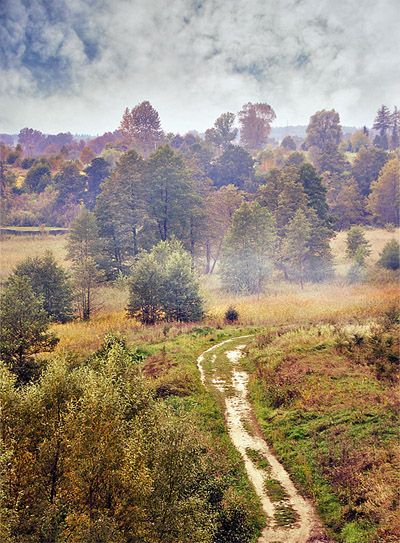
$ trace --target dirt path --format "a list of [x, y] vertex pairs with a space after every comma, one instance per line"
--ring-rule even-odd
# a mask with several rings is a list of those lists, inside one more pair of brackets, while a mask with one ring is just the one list
[[[225, 414], [229, 434], [233, 443], [243, 457], [247, 472], [261, 501], [266, 517], [267, 525], [259, 539], [259, 543], [302, 543], [324, 541], [315, 534], [321, 533], [312, 507], [297, 491], [284, 468], [271, 452], [260, 432], [247, 397], [248, 374], [240, 368], [239, 363], [245, 344], [238, 345], [229, 351], [229, 344], [224, 352], [217, 355], [210, 352], [233, 341], [245, 339], [251, 336], [241, 336], [215, 345], [198, 357], [198, 366], [202, 382], [205, 386], [214, 387], [224, 396], [226, 410]], [[226, 374], [227, 361], [230, 372], [230, 376]], [[204, 367], [205, 360], [210, 371], [206, 371]]]

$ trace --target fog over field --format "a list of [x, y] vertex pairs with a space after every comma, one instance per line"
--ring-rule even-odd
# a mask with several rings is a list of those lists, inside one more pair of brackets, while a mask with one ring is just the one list
[[316, 110], [334, 108], [340, 113], [342, 124], [353, 126], [371, 125], [378, 107], [383, 103], [392, 108], [400, 94], [399, 63], [400, 35], [398, 31], [400, 4], [397, 0], [367, 0], [356, 2], [320, 0], [235, 0], [228, 2], [213, 0], [133, 0], [70, 1], [62, 0], [2, 0], [0, 11], [0, 132], [17, 133], [25, 125], [50, 133], [65, 131], [94, 134], [117, 128], [124, 109], [148, 99], [159, 112], [164, 130], [184, 133], [192, 128], [204, 132], [224, 110], [236, 112], [248, 101], [270, 103], [278, 115], [274, 125], [305, 124]]

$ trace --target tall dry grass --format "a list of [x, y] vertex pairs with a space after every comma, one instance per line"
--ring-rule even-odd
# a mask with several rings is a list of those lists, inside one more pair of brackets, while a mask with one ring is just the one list
[[18, 263], [28, 257], [42, 256], [46, 250], [51, 250], [58, 262], [64, 266], [67, 266], [66, 257], [66, 235], [51, 235], [47, 234], [39, 235], [6, 235], [2, 234], [0, 244], [0, 285], [4, 281], [13, 270]]
[[[384, 285], [348, 285], [339, 279], [329, 284], [307, 284], [302, 291], [297, 284], [279, 283], [272, 283], [263, 295], [235, 297], [221, 291], [218, 279], [216, 275], [201, 278], [207, 313], [205, 323], [218, 328], [224, 326], [224, 315], [227, 308], [232, 305], [239, 311], [239, 324], [246, 326], [278, 325], [294, 322], [309, 322], [317, 320], [342, 319], [369, 317], [373, 318], [380, 310], [398, 302], [399, 298], [399, 286], [393, 283]], [[128, 298], [127, 292], [111, 286], [106, 286], [99, 289], [98, 295], [100, 309], [89, 323], [77, 321], [53, 327], [60, 341], [57, 351], [76, 351], [83, 357], [99, 347], [106, 333], [120, 331], [131, 343], [159, 342], [163, 341], [164, 325], [146, 328], [126, 317], [126, 309]], [[41, 236], [9, 236], [1, 241], [1, 282], [10, 274], [16, 264], [28, 256], [40, 256], [48, 249], [52, 250], [56, 258], [63, 266], [67, 266], [65, 245], [66, 237], [62, 235], [54, 236], [45, 235]], [[380, 228], [380, 230], [366, 230], [366, 236], [372, 246], [371, 262], [376, 261], [385, 243], [399, 235], [399, 228], [391, 232]], [[331, 243], [336, 265], [347, 265], [345, 254], [346, 232], [340, 232]], [[172, 327], [172, 334], [190, 330], [190, 326], [181, 325]]]

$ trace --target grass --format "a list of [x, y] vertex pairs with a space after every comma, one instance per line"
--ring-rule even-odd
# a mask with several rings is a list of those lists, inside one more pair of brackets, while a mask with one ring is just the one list
[[250, 346], [247, 367], [254, 369], [250, 385], [252, 402], [267, 439], [300, 488], [315, 500], [320, 516], [339, 542], [352, 543], [356, 532], [359, 541], [384, 543], [399, 537], [400, 516], [398, 508], [399, 501], [397, 480], [400, 461], [398, 440], [399, 436], [398, 354], [399, 350], [398, 325], [388, 319], [392, 309], [388, 306], [388, 311], [380, 317], [365, 316], [364, 326], [352, 327], [340, 322], [321, 325], [306, 324], [269, 331], [275, 337], [267, 343], [261, 344], [256, 338]]
[[15, 236], [2, 234], [1, 238], [0, 253], [0, 285], [4, 281], [13, 270], [18, 263], [28, 257], [42, 256], [46, 250], [51, 250], [59, 263], [66, 267], [66, 250], [65, 246], [67, 238], [63, 235], [44, 235], [40, 236], [36, 235], [25, 235]]
[[[265, 436], [300, 488], [316, 502], [320, 516], [335, 538], [344, 543], [356, 541], [388, 543], [398, 537], [397, 488], [399, 464], [398, 433], [398, 380], [395, 356], [398, 345], [392, 328], [382, 325], [384, 313], [389, 313], [399, 300], [398, 283], [346, 285], [341, 278], [330, 284], [306, 285], [302, 292], [296, 284], [271, 283], [264, 295], [233, 298], [220, 291], [216, 276], [202, 278], [209, 313], [202, 324], [164, 324], [148, 327], [126, 317], [127, 293], [112, 286], [99, 288], [100, 309], [90, 322], [75, 321], [51, 327], [60, 339], [56, 354], [71, 353], [81, 361], [101, 346], [105, 334], [118, 331], [127, 338], [128, 343], [146, 353], [143, 370], [151, 387], [160, 399], [175, 406], [194, 410], [200, 424], [210, 431], [214, 440], [226, 440], [226, 430], [217, 401], [201, 388], [196, 362], [197, 356], [207, 348], [227, 338], [252, 333], [256, 334], [246, 357], [240, 361], [251, 374], [251, 398]], [[65, 262], [65, 236], [6, 236], [2, 242], [0, 279], [4, 280], [20, 260], [52, 250], [59, 262]], [[366, 230], [366, 236], [372, 243], [371, 263], [375, 262], [387, 241], [398, 235], [399, 229], [391, 232], [383, 230]], [[340, 232], [332, 242], [337, 269], [345, 274], [348, 263], [344, 256], [346, 232]], [[224, 321], [225, 310], [232, 305], [239, 311], [239, 321], [228, 327]], [[293, 523], [293, 513], [282, 505], [277, 522]], [[247, 450], [249, 457], [261, 468], [263, 463], [255, 451]], [[239, 475], [239, 488], [246, 488], [245, 476]], [[215, 349], [204, 362], [205, 370], [212, 354], [221, 354]], [[231, 450], [235, 462], [242, 462]], [[262, 523], [254, 521], [258, 531]], [[257, 517], [255, 505], [252, 514]]]

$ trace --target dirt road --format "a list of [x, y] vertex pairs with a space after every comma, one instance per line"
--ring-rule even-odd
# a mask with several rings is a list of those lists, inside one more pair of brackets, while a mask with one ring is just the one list
[[[327, 541], [322, 535], [312, 507], [297, 491], [284, 468], [271, 452], [261, 433], [252, 411], [252, 407], [247, 398], [248, 391], [247, 384], [249, 376], [240, 366], [240, 360], [245, 343], [250, 336], [242, 336], [215, 345], [198, 357], [198, 366], [202, 383], [209, 388], [214, 387], [223, 395], [226, 409], [225, 416], [229, 434], [233, 443], [243, 458], [248, 475], [259, 497], [266, 516], [267, 525], [259, 539], [259, 543], [301, 543]], [[235, 342], [235, 347], [229, 344]], [[238, 340], [244, 343], [237, 344]]]

